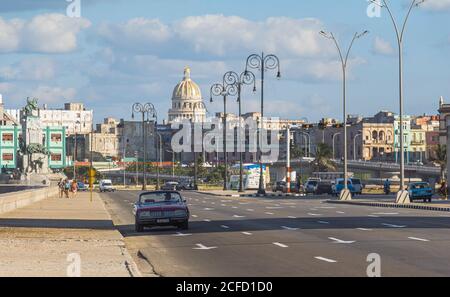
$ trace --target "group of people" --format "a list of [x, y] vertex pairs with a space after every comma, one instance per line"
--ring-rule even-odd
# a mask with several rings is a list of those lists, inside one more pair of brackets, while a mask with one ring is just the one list
[[60, 195], [58, 196], [61, 198], [65, 197], [66, 198], [70, 198], [70, 196], [74, 199], [78, 191], [78, 184], [76, 180], [62, 179], [61, 179], [58, 184], [59, 190]]

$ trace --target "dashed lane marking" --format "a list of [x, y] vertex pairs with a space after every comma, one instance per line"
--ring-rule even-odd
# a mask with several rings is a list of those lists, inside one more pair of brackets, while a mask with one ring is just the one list
[[337, 263], [337, 261], [332, 259], [322, 257], [318, 256], [316, 257], [315, 258], [315, 259], [326, 262], [331, 263]]
[[412, 240], [426, 242], [430, 242], [428, 241], [430, 240], [421, 238], [413, 237], [407, 237]]
[[274, 242], [273, 244], [279, 247], [285, 248], [289, 247], [286, 245], [278, 242]]

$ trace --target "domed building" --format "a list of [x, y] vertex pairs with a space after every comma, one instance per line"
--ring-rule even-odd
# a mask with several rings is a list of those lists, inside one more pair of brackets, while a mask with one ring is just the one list
[[206, 111], [205, 106], [203, 102], [201, 92], [199, 87], [191, 78], [191, 72], [189, 67], [184, 68], [184, 77], [182, 81], [176, 85], [173, 91], [172, 100], [172, 107], [168, 113], [168, 117], [169, 123], [185, 120], [191, 120], [194, 122], [201, 122], [205, 121], [206, 117]]

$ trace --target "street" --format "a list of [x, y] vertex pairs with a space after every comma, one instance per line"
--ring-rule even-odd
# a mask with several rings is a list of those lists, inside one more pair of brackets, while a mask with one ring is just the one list
[[374, 253], [379, 255], [381, 260], [381, 276], [450, 276], [450, 213], [409, 209], [397, 209], [374, 207], [329, 204], [325, 201], [330, 197], [274, 198], [241, 198], [221, 197], [191, 192], [183, 192], [191, 212], [190, 229], [182, 232], [172, 227], [148, 229], [143, 233], [134, 233], [134, 217], [132, 213], [132, 205], [136, 200], [139, 192], [121, 191], [115, 193], [101, 194], [117, 228], [125, 238], [125, 243], [131, 254], [139, 252], [149, 261], [155, 274], [162, 276], [211, 276], [215, 277], [276, 276], [367, 276], [368, 256]]

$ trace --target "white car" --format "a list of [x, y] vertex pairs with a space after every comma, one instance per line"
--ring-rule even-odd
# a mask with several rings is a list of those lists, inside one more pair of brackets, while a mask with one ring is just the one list
[[100, 192], [115, 192], [115, 188], [114, 187], [111, 180], [101, 180], [99, 184], [99, 188]]

